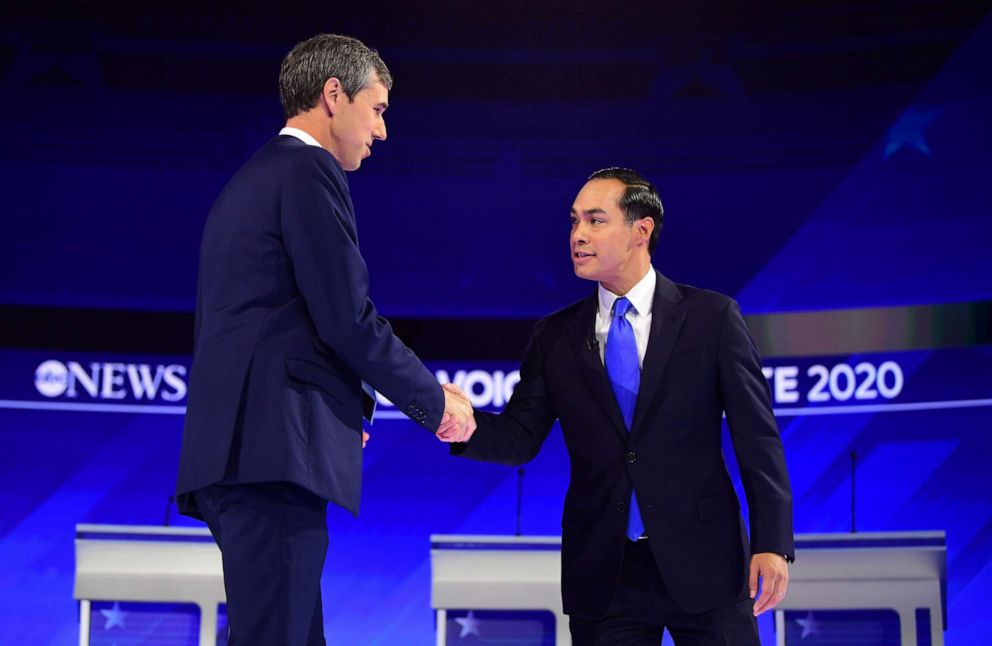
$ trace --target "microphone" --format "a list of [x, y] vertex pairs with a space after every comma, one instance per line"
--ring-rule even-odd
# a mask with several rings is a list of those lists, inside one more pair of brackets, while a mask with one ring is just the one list
[[599, 353], [599, 344], [598, 339], [594, 338], [587, 340], [587, 348], [591, 351]]

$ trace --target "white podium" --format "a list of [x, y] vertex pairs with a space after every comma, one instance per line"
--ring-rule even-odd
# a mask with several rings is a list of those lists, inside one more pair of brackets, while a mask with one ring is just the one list
[[917, 646], [916, 608], [926, 608], [930, 614], [930, 645], [943, 646], [943, 633], [946, 628], [946, 537], [943, 531], [928, 532], [900, 532], [837, 534], [808, 534], [796, 536], [796, 561], [790, 568], [789, 593], [777, 608], [776, 619], [778, 646], [785, 646], [784, 610], [892, 609], [899, 615], [901, 646]]
[[[930, 644], [942, 646], [946, 604], [946, 545], [944, 532], [907, 532], [903, 533], [814, 534], [796, 535], [796, 563], [791, 566], [789, 593], [776, 612], [777, 644], [785, 645], [784, 610], [806, 610], [892, 609], [898, 614], [902, 646], [917, 646], [916, 609], [923, 608], [930, 610]], [[469, 536], [439, 535], [431, 537], [432, 605], [437, 614], [437, 646], [445, 646], [448, 609], [501, 610], [545, 609], [555, 614], [555, 646], [570, 645], [567, 617], [562, 614], [560, 594], [560, 537]]]
[[446, 646], [447, 609], [502, 610], [547, 610], [554, 614], [555, 622], [555, 646], [570, 646], [571, 642], [568, 627], [568, 618], [562, 611], [560, 588], [560, 537], [542, 537], [433, 535], [431, 539], [431, 555], [432, 577], [431, 604], [436, 612], [436, 646]]
[[90, 644], [91, 603], [95, 601], [120, 601], [190, 603], [197, 605], [200, 611], [199, 646], [216, 646], [218, 605], [225, 602], [221, 555], [207, 528], [104, 525], [79, 524], [76, 528], [75, 550], [76, 558], [74, 596], [80, 603], [80, 621], [79, 642], [81, 646]]

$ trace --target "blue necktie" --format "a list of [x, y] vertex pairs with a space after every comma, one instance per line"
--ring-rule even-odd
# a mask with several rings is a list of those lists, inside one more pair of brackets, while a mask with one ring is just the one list
[[[606, 370], [610, 380], [628, 432], [630, 432], [640, 383], [640, 372], [637, 345], [632, 327], [626, 319], [626, 313], [633, 307], [627, 297], [620, 297], [614, 303], [613, 317], [609, 330], [604, 354]], [[632, 490], [626, 535], [630, 540], [635, 541], [643, 534], [644, 528], [635, 494]]]

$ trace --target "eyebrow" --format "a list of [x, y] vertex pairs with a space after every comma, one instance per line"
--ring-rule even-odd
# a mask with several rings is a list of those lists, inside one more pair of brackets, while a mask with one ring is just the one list
[[[597, 208], [588, 209], [582, 212], [585, 215], [602, 214], [606, 214], [605, 210], [597, 207]], [[573, 215], [577, 213], [573, 207], [570, 212]]]

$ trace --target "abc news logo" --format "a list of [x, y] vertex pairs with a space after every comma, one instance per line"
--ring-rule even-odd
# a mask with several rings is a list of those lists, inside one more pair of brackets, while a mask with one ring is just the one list
[[48, 398], [64, 397], [69, 398], [85, 397], [98, 400], [119, 400], [128, 399], [153, 401], [157, 399], [168, 402], [178, 402], [187, 395], [186, 367], [178, 364], [162, 365], [90, 362], [84, 365], [74, 361], [63, 362], [48, 359], [36, 368], [34, 379], [37, 392]]

